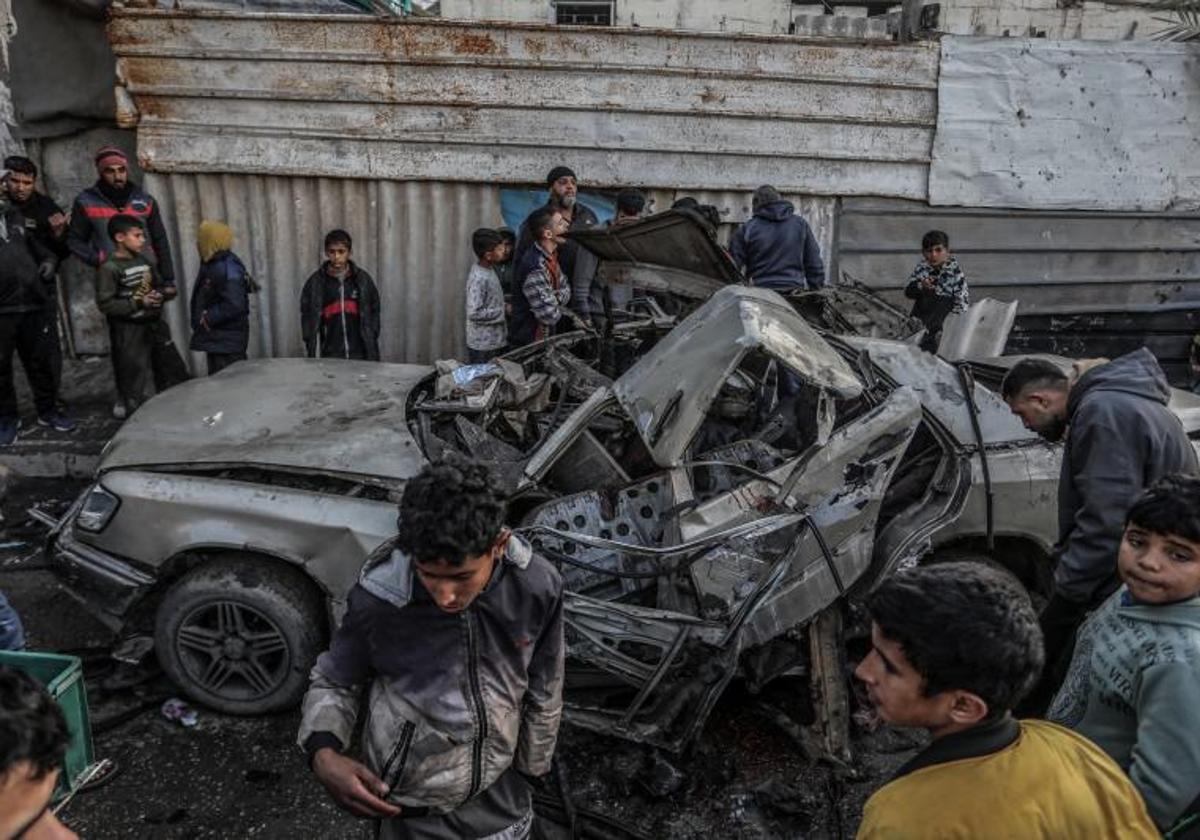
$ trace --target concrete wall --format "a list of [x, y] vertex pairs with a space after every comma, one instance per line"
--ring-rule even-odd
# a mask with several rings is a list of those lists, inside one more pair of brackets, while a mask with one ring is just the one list
[[1164, 13], [1087, 1], [1065, 9], [1061, 0], [942, 0], [938, 30], [952, 34], [1024, 37], [1032, 36], [1061, 39], [1122, 40], [1132, 38], [1147, 38], [1166, 25], [1154, 18], [1169, 17]]
[[[792, 4], [787, 0], [615, 0], [615, 25], [698, 31], [752, 33], [780, 33], [788, 31]], [[551, 0], [441, 0], [441, 14], [444, 18], [470, 20], [495, 20], [519, 22], [554, 22], [554, 12]]]

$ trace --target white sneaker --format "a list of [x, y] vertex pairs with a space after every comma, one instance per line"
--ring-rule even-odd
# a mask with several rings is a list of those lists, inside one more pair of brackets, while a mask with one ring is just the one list
[[113, 416], [117, 419], [126, 419], [126, 409], [122, 401], [117, 401], [114, 405], [112, 411]]

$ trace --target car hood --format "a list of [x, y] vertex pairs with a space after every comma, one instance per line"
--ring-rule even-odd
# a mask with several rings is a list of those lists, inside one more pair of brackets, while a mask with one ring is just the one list
[[425, 461], [406, 424], [405, 407], [410, 390], [432, 370], [424, 366], [349, 361], [284, 358], [240, 362], [213, 376], [191, 380], [152, 398], [134, 413], [107, 445], [99, 467], [101, 473], [122, 468], [231, 464], [267, 466], [306, 472], [326, 472], [392, 481], [410, 478]]
[[677, 465], [727, 378], [751, 350], [762, 349], [809, 383], [832, 391], [840, 398], [852, 398], [862, 392], [862, 382], [846, 361], [776, 292], [759, 288], [725, 286], [671, 331], [615, 382], [612, 389], [641, 434], [656, 463], [663, 466]]
[[743, 277], [707, 227], [693, 215], [682, 211], [668, 211], [619, 227], [574, 231], [568, 236], [600, 259], [602, 277], [609, 282], [626, 283], [653, 291], [669, 292], [697, 299], [706, 299], [725, 284], [745, 282]]

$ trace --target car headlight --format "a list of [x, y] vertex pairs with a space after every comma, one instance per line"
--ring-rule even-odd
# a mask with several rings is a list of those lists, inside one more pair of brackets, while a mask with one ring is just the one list
[[93, 485], [79, 512], [76, 517], [75, 524], [80, 528], [89, 532], [100, 532], [105, 528], [117, 510], [120, 504], [119, 498], [98, 484]]

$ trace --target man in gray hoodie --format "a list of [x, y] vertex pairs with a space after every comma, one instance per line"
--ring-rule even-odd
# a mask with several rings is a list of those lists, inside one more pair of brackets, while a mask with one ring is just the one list
[[1065, 440], [1058, 491], [1059, 536], [1055, 551], [1055, 591], [1040, 616], [1046, 647], [1046, 667], [1042, 679], [1021, 711], [1027, 714], [1043, 713], [1069, 662], [1075, 633], [1087, 613], [1101, 604], [1118, 586], [1116, 560], [1128, 507], [1147, 488], [1168, 474], [1199, 472], [1196, 454], [1178, 418], [1167, 407], [1171, 393], [1164, 373], [1153, 355], [1144, 347], [1112, 361], [1094, 366], [1072, 381], [1060, 368], [1045, 359], [1027, 358], [1012, 367], [1001, 386], [1002, 396], [1028, 428], [1050, 441]]

